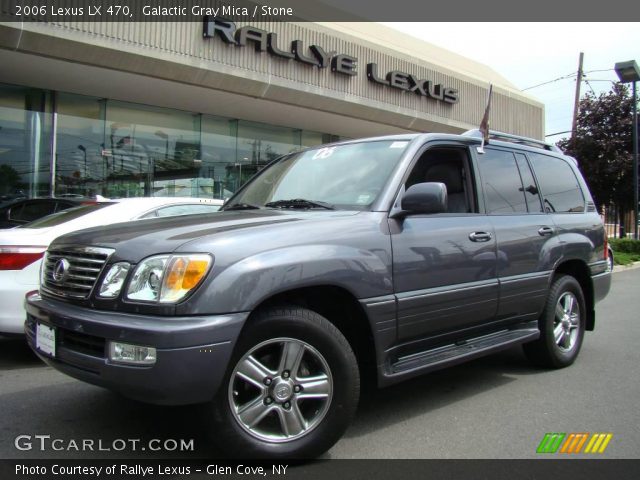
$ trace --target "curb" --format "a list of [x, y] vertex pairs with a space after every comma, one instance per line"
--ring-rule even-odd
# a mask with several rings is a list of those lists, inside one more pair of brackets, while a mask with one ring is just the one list
[[617, 265], [613, 267], [612, 273], [615, 273], [623, 271], [631, 270], [635, 269], [640, 268], [640, 262], [635, 262], [629, 265]]

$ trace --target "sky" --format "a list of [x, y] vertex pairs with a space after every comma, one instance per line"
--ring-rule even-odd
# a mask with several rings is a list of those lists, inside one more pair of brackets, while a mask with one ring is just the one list
[[[384, 23], [388, 26], [477, 61], [491, 67], [517, 87], [545, 104], [546, 123], [545, 130], [547, 135], [571, 130], [576, 80], [576, 76], [533, 88], [528, 88], [539, 84], [577, 73], [579, 53], [584, 52], [584, 69], [588, 83], [582, 82], [581, 95], [592, 89], [597, 93], [609, 90], [617, 77], [613, 69], [615, 62], [634, 60], [640, 65], [640, 23], [457, 23], [441, 23]], [[554, 143], [569, 134], [547, 136], [547, 140]]]

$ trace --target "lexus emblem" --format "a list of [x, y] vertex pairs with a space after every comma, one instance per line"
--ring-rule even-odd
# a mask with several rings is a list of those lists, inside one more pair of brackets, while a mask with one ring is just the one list
[[277, 386], [274, 393], [275, 393], [276, 398], [281, 401], [287, 400], [291, 395], [291, 388], [288, 384], [284, 383], [282, 384]]
[[63, 258], [58, 260], [55, 264], [53, 269], [52, 276], [53, 280], [57, 283], [61, 283], [65, 281], [68, 275], [70, 266], [70, 262], [67, 259]]

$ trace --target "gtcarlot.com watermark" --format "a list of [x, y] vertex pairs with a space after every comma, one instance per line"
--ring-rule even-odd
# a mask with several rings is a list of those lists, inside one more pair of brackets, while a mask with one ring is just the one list
[[15, 448], [20, 451], [65, 451], [88, 452], [119, 452], [128, 451], [181, 452], [194, 451], [194, 439], [153, 439], [145, 440], [138, 438], [118, 438], [110, 440], [85, 438], [79, 439], [69, 439], [55, 438], [50, 435], [38, 434], [34, 435], [25, 434], [15, 437], [14, 444]]

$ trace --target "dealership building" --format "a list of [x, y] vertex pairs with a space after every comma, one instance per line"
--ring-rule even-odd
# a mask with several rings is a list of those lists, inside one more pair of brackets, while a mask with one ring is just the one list
[[480, 125], [490, 84], [494, 84], [490, 128], [539, 139], [544, 138], [544, 106], [487, 66], [375, 23], [313, 23], [277, 22], [233, 23], [205, 17], [199, 22], [136, 22], [0, 23], [0, 196], [93, 195], [116, 197], [164, 195], [226, 198], [272, 158], [303, 148], [347, 138], [411, 132], [462, 132]]

